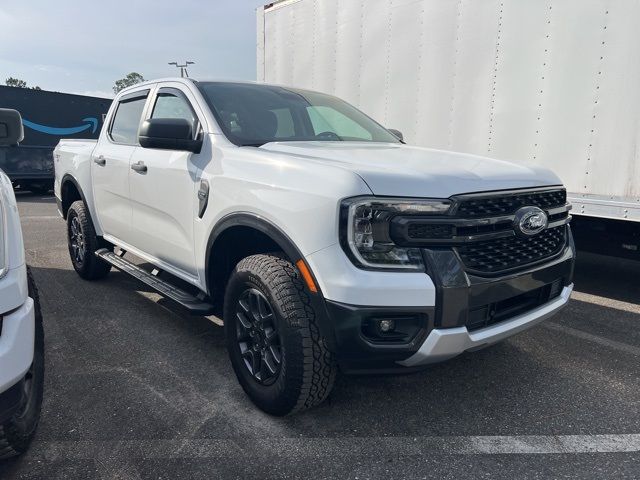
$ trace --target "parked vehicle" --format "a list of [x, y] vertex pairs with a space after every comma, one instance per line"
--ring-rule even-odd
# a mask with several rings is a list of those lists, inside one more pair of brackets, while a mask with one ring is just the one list
[[[55, 192], [61, 214], [66, 219], [71, 260], [77, 273], [86, 280], [105, 277], [112, 266], [127, 272], [198, 315], [222, 312], [230, 358], [239, 382], [255, 404], [271, 414], [282, 415], [316, 405], [330, 393], [338, 364], [345, 372], [408, 371], [492, 344], [550, 317], [567, 303], [572, 287], [574, 249], [568, 223], [570, 206], [560, 181], [551, 171], [476, 156], [409, 146], [367, 116], [338, 98], [310, 91], [260, 84], [167, 79], [144, 83], [122, 91], [113, 102], [98, 141], [62, 140], [55, 150]], [[123, 257], [128, 251], [154, 266], [150, 272]]]
[[22, 88], [0, 86], [0, 106], [17, 110], [23, 117], [25, 136], [19, 146], [7, 147], [0, 147], [0, 167], [14, 184], [38, 194], [46, 194], [52, 190], [54, 172], [52, 151], [61, 138], [97, 138], [102, 120], [111, 103], [110, 99]]
[[483, 155], [529, 165], [537, 165], [553, 169], [567, 187], [569, 200], [574, 206], [573, 230], [578, 248], [640, 260], [640, 156], [638, 152], [640, 112], [640, 56], [637, 52], [640, 31], [632, 19], [640, 18], [640, 2], [597, 0], [592, 1], [530, 2], [507, 0], [499, 2], [412, 0], [399, 0], [374, 2], [297, 0], [273, 2], [258, 10], [257, 80], [320, 90], [340, 96], [377, 119], [402, 130], [411, 144]]
[[[34, 435], [38, 424], [43, 394], [44, 372], [44, 335], [37, 289], [32, 276], [26, 265], [20, 222], [12, 186], [6, 174], [0, 171], [0, 460], [22, 453], [26, 450]], [[0, 145], [15, 145], [23, 138], [23, 132], [20, 115], [16, 110], [0, 109]]]

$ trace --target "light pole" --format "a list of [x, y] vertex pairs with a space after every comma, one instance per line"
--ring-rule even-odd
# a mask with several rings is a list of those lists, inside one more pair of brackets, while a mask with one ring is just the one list
[[180, 64], [177, 62], [170, 62], [167, 64], [172, 65], [173, 65], [180, 69], [180, 73], [181, 77], [189, 77], [187, 69], [189, 64], [190, 65], [195, 64], [195, 62], [191, 61], [185, 61], [185, 63], [184, 64]]

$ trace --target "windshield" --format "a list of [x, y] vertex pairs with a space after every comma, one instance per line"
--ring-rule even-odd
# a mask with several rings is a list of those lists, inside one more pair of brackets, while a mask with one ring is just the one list
[[258, 146], [275, 141], [321, 141], [400, 142], [395, 136], [370, 118], [349, 104], [330, 95], [284, 87], [253, 84], [210, 82], [197, 83], [221, 128], [229, 140], [238, 146]]

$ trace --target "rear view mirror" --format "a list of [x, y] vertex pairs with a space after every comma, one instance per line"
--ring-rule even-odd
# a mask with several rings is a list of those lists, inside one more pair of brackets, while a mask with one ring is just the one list
[[144, 121], [141, 127], [139, 135], [139, 143], [144, 148], [150, 148], [174, 150], [182, 150], [199, 153], [202, 145], [202, 139], [193, 139], [192, 124], [185, 119], [179, 118], [156, 118]]
[[21, 115], [18, 111], [10, 109], [0, 109], [0, 146], [16, 145], [23, 140], [24, 134]]
[[395, 136], [401, 141], [403, 141], [403, 133], [396, 129], [388, 129], [388, 131], [392, 133]]

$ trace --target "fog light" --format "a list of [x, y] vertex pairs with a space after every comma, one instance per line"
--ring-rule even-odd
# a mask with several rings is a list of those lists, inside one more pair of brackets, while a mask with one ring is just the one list
[[390, 319], [383, 319], [379, 321], [379, 330], [384, 333], [390, 332], [394, 330], [395, 328], [395, 324], [394, 320]]

